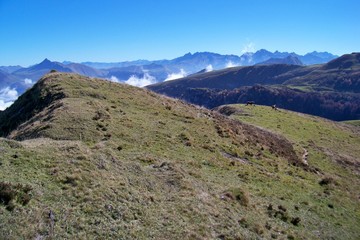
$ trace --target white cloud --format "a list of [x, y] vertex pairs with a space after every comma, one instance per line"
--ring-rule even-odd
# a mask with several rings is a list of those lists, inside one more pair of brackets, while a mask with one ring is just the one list
[[18, 93], [15, 88], [14, 88], [7, 87], [0, 90], [0, 110], [3, 110], [10, 106], [18, 97]]
[[8, 107], [14, 103], [12, 102], [5, 102], [2, 100], [0, 100], [0, 109], [1, 111], [6, 109]]
[[183, 70], [185, 69], [180, 69], [180, 72], [176, 73], [174, 73], [168, 74], [167, 78], [163, 81], [168, 81], [181, 78], [185, 77], [188, 74]]
[[229, 61], [229, 63], [228, 61], [225, 67], [225, 68], [229, 68], [239, 66], [239, 65], [234, 63], [231, 61]]
[[31, 86], [32, 84], [33, 86], [33, 82], [32, 79], [26, 78], [24, 80], [24, 84], [27, 85]]
[[108, 78], [109, 81], [118, 83], [121, 81], [115, 76], [110, 76], [112, 77]]
[[6, 88], [1, 89], [0, 92], [0, 100], [5, 100], [3, 101], [12, 100], [16, 100], [18, 96], [18, 93], [15, 88], [6, 87]]
[[242, 54], [252, 52], [256, 51], [255, 50], [255, 44], [252, 42], [248, 42], [247, 44], [243, 45], [243, 47], [241, 51]]
[[213, 67], [210, 63], [205, 69], [206, 72], [210, 72], [213, 71]]
[[124, 82], [130, 85], [136, 86], [139, 87], [143, 87], [148, 85], [153, 84], [157, 82], [155, 77], [151, 76], [149, 73], [145, 72], [143, 77], [142, 78], [136, 77], [138, 76], [133, 75], [126, 81]]
[[244, 64], [246, 65], [255, 63], [253, 61], [253, 57], [254, 53], [247, 52], [249, 53], [244, 53], [242, 56], [240, 61]]

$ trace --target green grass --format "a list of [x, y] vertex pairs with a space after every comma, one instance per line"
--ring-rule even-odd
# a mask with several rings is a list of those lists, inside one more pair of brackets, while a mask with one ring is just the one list
[[[247, 107], [243, 105], [230, 105], [236, 113], [230, 117], [250, 124], [268, 129], [277, 134], [281, 134], [293, 142], [294, 147], [297, 151], [300, 157], [306, 149], [309, 153], [307, 160], [311, 171], [318, 172], [316, 174], [289, 169], [288, 176], [281, 174], [283, 181], [289, 181], [289, 185], [287, 191], [281, 184], [264, 187], [260, 187], [261, 192], [269, 191], [266, 195], [273, 193], [277, 195], [286, 195], [291, 198], [294, 204], [301, 206], [303, 201], [309, 204], [304, 207], [309, 211], [314, 212], [323, 217], [328, 216], [328, 227], [332, 226], [340, 226], [344, 229], [352, 229], [353, 233], [359, 234], [359, 230], [356, 221], [359, 221], [360, 211], [357, 201], [360, 192], [359, 183], [359, 170], [360, 142], [359, 132], [357, 129], [320, 118], [284, 110], [275, 111], [271, 107], [263, 106]], [[336, 179], [336, 184], [331, 184], [331, 186], [321, 186], [316, 184], [319, 180], [329, 177]], [[318, 227], [312, 216], [303, 215], [302, 219]], [[348, 232], [339, 233], [334, 230], [327, 237], [333, 236], [340, 239], [342, 234], [348, 234]], [[293, 183], [297, 177], [304, 180], [301, 184]], [[344, 235], [346, 238], [355, 239], [355, 237], [350, 235]], [[339, 206], [332, 208], [331, 206]]]
[[[360, 234], [358, 224], [360, 218], [358, 201], [359, 179], [350, 163], [338, 164], [341, 159], [356, 161], [358, 154], [359, 135], [333, 123], [281, 111], [282, 118], [264, 108], [245, 109], [249, 115], [233, 115], [234, 118], [270, 129], [274, 133], [240, 122], [231, 120], [216, 113], [134, 87], [68, 74], [53, 73], [40, 81], [41, 87], [26, 92], [33, 97], [23, 97], [11, 108], [0, 114], [0, 118], [19, 111], [19, 107], [23, 106], [22, 99], [35, 99], [48, 94], [64, 93], [64, 98], [51, 100], [10, 132], [8, 138], [21, 140], [0, 139], [0, 182], [16, 186], [30, 186], [30, 201], [24, 205], [16, 200], [11, 211], [5, 203], [0, 203], [0, 239], [34, 238], [39, 237], [60, 239], [64, 238], [81, 239], [104, 238], [127, 239], [222, 239], [290, 238], [301, 239], [358, 238]], [[322, 173], [311, 172], [307, 168], [291, 164], [301, 158], [303, 148], [309, 149], [309, 165]], [[338, 136], [325, 138], [314, 129]], [[318, 182], [327, 177], [335, 179], [322, 186]], [[276, 124], [286, 117], [293, 124], [281, 122], [280, 131]], [[50, 210], [56, 216], [53, 221], [49, 216]], [[331, 149], [341, 143], [342, 150]], [[20, 188], [13, 188], [14, 193], [21, 194]], [[332, 158], [330, 153], [334, 153], [339, 158]], [[5, 121], [0, 126], [10, 126]], [[297, 126], [302, 132], [293, 131]]]
[[360, 120], [351, 120], [347, 121], [344, 121], [342, 122], [348, 124], [359, 127], [360, 125]]
[[306, 92], [333, 92], [334, 90], [333, 88], [329, 87], [319, 86], [318, 84], [314, 84], [304, 83], [303, 84], [299, 83], [300, 84], [290, 84], [286, 86], [292, 89], [297, 89]]

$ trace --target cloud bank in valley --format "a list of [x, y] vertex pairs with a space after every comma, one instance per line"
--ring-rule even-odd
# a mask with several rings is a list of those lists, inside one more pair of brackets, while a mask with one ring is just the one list
[[210, 72], [213, 71], [213, 67], [210, 63], [205, 69], [206, 72]]
[[136, 77], [138, 76], [133, 75], [127, 80], [124, 82], [127, 84], [139, 87], [143, 87], [148, 85], [153, 84], [157, 82], [155, 77], [151, 76], [149, 73], [145, 72], [142, 78]]
[[229, 68], [239, 66], [239, 65], [234, 63], [231, 61], [230, 61], [226, 63], [225, 68]]
[[115, 76], [111, 76], [111, 77], [106, 80], [108, 80], [112, 82], [117, 82], [118, 83], [121, 81]]
[[143, 77], [139, 77], [135, 75], [130, 76], [127, 80], [121, 80], [116, 77], [117, 76], [112, 76], [109, 78], [106, 79], [109, 81], [119, 83], [125, 83], [134, 86], [139, 87], [143, 87], [148, 85], [153, 84], [157, 82], [155, 77], [151, 76], [149, 73], [145, 72], [144, 73]]
[[33, 79], [25, 78], [24, 80], [24, 84], [28, 86], [32, 86], [34, 84], [32, 80]]
[[174, 73], [168, 74], [167, 78], [163, 81], [168, 81], [177, 79], [182, 78], [187, 76], [187, 74], [185, 70], [184, 69], [180, 69], [180, 72], [176, 73]]
[[6, 87], [0, 90], [0, 110], [3, 110], [10, 106], [18, 97], [18, 93], [16, 89], [14, 88]]

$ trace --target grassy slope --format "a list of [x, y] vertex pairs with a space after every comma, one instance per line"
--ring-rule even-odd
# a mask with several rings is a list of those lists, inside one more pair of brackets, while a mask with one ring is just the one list
[[343, 123], [349, 124], [355, 126], [359, 126], [360, 128], [360, 120], [352, 120], [348, 121], [343, 121]]
[[[321, 175], [293, 165], [297, 158], [289, 142], [275, 134], [230, 120], [215, 113], [129, 86], [67, 74], [54, 73], [47, 76], [29, 91], [11, 108], [0, 114], [0, 127], [12, 126], [23, 114], [7, 123], [5, 116], [15, 116], [25, 104], [40, 98], [44, 100], [38, 109], [25, 108], [30, 114], [27, 121], [12, 130], [8, 137], [22, 141], [0, 139], [1, 158], [0, 163], [0, 197], [4, 202], [0, 206], [0, 239], [10, 239], [43, 237], [48, 238], [78, 238], [175, 239], [186, 238], [191, 239], [214, 238], [233, 239], [276, 238], [341, 238], [345, 236], [354, 239], [359, 237], [359, 220], [358, 187], [359, 178], [352, 171], [333, 162], [319, 149], [314, 151], [309, 147], [309, 164], [318, 167]], [[339, 130], [340, 140], [346, 141], [346, 148], [338, 154], [357, 154], [353, 148], [359, 141], [358, 135]], [[322, 187], [317, 183], [327, 175], [337, 180]], [[302, 155], [300, 142], [295, 141], [298, 158]], [[54, 213], [54, 221], [48, 216], [50, 212]], [[10, 196], [11, 201], [5, 202], [6, 196]]]
[[[276, 111], [270, 107], [264, 106], [258, 106], [252, 107], [241, 105], [228, 105], [233, 113], [231, 118], [235, 119], [268, 129], [284, 136], [293, 142], [295, 148], [299, 154], [304, 153], [306, 148], [308, 154], [307, 161], [312, 170], [318, 171], [318, 175], [307, 175], [309, 181], [315, 181], [306, 187], [309, 192], [313, 191], [313, 197], [308, 200], [315, 209], [328, 218], [328, 224], [334, 224], [334, 233], [337, 231], [344, 231], [344, 238], [351, 239], [355, 239], [355, 237], [347, 234], [352, 231], [359, 235], [360, 206], [359, 208], [360, 187], [360, 134], [357, 128], [315, 117], [284, 110], [283, 109]], [[323, 187], [316, 184], [316, 178], [323, 176], [336, 183], [329, 187]], [[304, 190], [300, 188], [291, 190], [298, 193], [293, 197], [293, 201], [297, 202], [301, 201], [297, 197], [303, 197]], [[324, 209], [318, 208], [324, 204], [330, 204], [334, 206], [333, 208]], [[314, 228], [321, 232], [322, 224], [316, 224], [314, 221]], [[323, 188], [323, 192], [318, 191]], [[339, 234], [336, 238], [341, 238]]]

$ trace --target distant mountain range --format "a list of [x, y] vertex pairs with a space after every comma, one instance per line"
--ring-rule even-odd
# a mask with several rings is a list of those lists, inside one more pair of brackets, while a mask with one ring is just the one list
[[0, 91], [4, 89], [11, 93], [0, 92], [0, 109], [3, 109], [6, 104], [8, 94], [13, 100], [15, 92], [19, 95], [34, 84], [45, 74], [52, 70], [75, 73], [91, 77], [96, 77], [108, 79], [117, 82], [125, 82], [129, 84], [141, 87], [151, 84], [184, 77], [200, 72], [208, 72], [221, 69], [238, 66], [248, 66], [258, 64], [271, 64], [276, 63], [280, 64], [297, 65], [320, 64], [336, 58], [335, 55], [325, 52], [322, 53], [316, 52], [309, 53], [302, 56], [294, 53], [282, 52], [270, 52], [263, 49], [253, 53], [246, 53], [240, 56], [234, 55], [224, 55], [208, 52], [204, 52], [188, 53], [183, 56], [170, 60], [158, 60], [154, 61], [144, 60], [129, 61], [114, 63], [107, 63], [91, 62], [75, 63], [67, 61], [62, 62], [54, 62], [47, 59], [38, 64], [25, 68], [18, 66], [0, 66]]
[[[199, 71], [209, 65], [211, 65], [215, 69], [221, 69], [230, 66], [245, 66], [254, 65], [272, 59], [283, 59], [289, 57], [289, 56], [298, 58], [302, 64], [306, 65], [319, 64], [325, 63], [339, 56], [337, 56], [327, 52], [316, 52], [316, 51], [302, 55], [294, 53], [274, 51], [276, 52], [272, 52], [262, 49], [254, 53], [250, 52], [242, 54], [241, 56], [233, 55], [224, 55], [208, 52], [197, 52], [193, 54], [188, 53], [183, 56], [170, 60], [155, 60], [157, 61], [141, 60], [112, 63], [86, 62], [80, 63], [88, 66], [100, 69], [121, 68], [132, 66], [142, 66], [152, 64], [156, 64], [165, 66], [174, 71], [177, 71], [182, 68], [185, 72], [192, 73]], [[71, 62], [63, 62], [67, 64]]]
[[[147, 86], [150, 90], [173, 97], [182, 99], [195, 104], [211, 108], [225, 104], [234, 103], [242, 103], [246, 101], [255, 101], [261, 104], [268, 105], [276, 104], [281, 107], [337, 120], [360, 119], [360, 53], [353, 53], [344, 55], [325, 64], [305, 66], [281, 64], [262, 64], [253, 66], [237, 67], [195, 74], [184, 78], [165, 82]], [[267, 61], [277, 63], [274, 59]]]
[[162, 82], [173, 74], [180, 76], [184, 76], [199, 72], [207, 68], [211, 70], [221, 69], [234, 66], [247, 66], [261, 63], [268, 64], [276, 62], [281, 63], [300, 65], [318, 64], [328, 62], [338, 56], [325, 52], [321, 53], [317, 52], [313, 52], [302, 56], [294, 53], [282, 52], [272, 52], [262, 49], [254, 53], [246, 53], [240, 56], [234, 55], [223, 55], [215, 53], [207, 52], [188, 53], [183, 56], [170, 60], [158, 60], [154, 61], [144, 60], [129, 61], [114, 63], [84, 62], [80, 63], [74, 63], [67, 61], [61, 62], [53, 62], [47, 59], [40, 63], [26, 68], [19, 66], [0, 66], [0, 70], [2, 73], [0, 80], [0, 87], [3, 87], [5, 78], [3, 75], [6, 74], [7, 78], [12, 77], [11, 87], [21, 88], [18, 91], [23, 92], [21, 81], [27, 78], [35, 82], [45, 74], [51, 70], [56, 70], [62, 72], [71, 72], [93, 77], [108, 78], [115, 77], [119, 81], [125, 81], [134, 76], [141, 79], [147, 74], [153, 77], [156, 82]]

